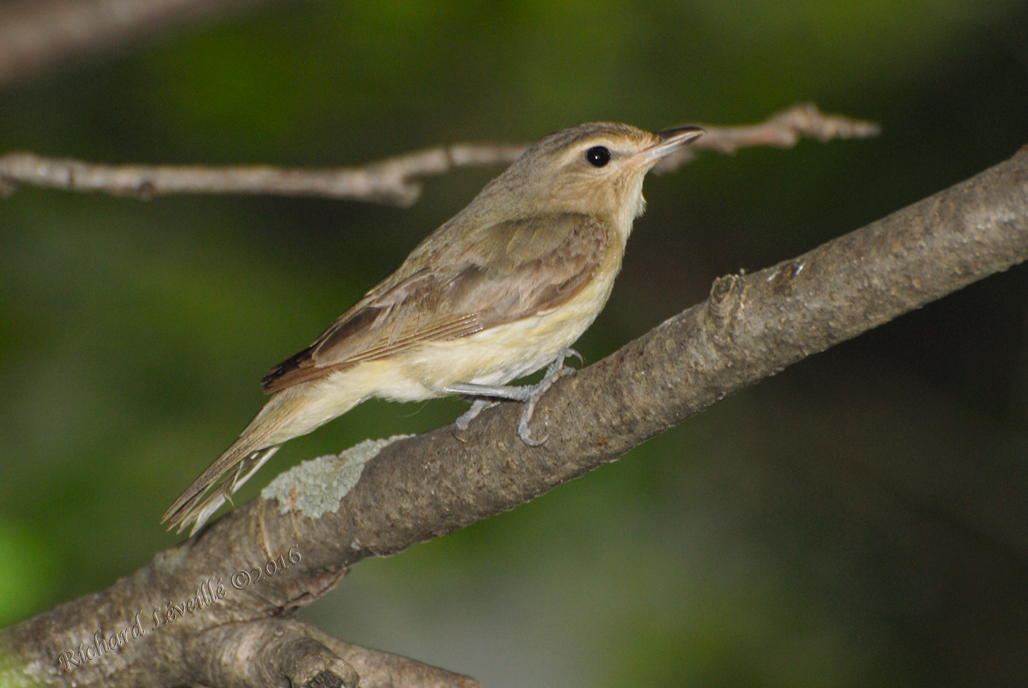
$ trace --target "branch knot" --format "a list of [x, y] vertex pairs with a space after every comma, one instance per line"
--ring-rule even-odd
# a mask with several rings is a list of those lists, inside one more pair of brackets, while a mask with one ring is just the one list
[[741, 275], [727, 275], [716, 279], [712, 285], [706, 311], [708, 317], [719, 329], [724, 327], [728, 320], [733, 317], [741, 304], [741, 298], [744, 286], [744, 281]]

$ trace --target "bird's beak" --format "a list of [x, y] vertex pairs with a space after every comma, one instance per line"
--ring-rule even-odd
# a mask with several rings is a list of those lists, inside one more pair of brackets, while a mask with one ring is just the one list
[[702, 128], [694, 126], [682, 126], [662, 130], [655, 135], [658, 141], [635, 153], [632, 157], [638, 159], [639, 163], [647, 168], [651, 166], [661, 159], [682, 148], [705, 133]]

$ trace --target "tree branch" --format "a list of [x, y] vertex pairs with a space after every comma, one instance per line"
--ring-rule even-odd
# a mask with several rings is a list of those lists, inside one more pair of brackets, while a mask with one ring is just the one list
[[[438, 147], [391, 158], [362, 167], [319, 170], [286, 169], [267, 166], [218, 168], [178, 166], [108, 166], [67, 159], [51, 159], [28, 153], [10, 153], [0, 158], [0, 194], [11, 194], [20, 183], [77, 191], [99, 191], [148, 199], [154, 196], [177, 193], [303, 195], [406, 205], [414, 204], [422, 189], [416, 178], [443, 174], [459, 167], [508, 165], [524, 151], [525, 145], [499, 144], [459, 144], [447, 147]], [[703, 149], [731, 153], [742, 147], [756, 146], [792, 147], [804, 136], [826, 141], [836, 138], [870, 137], [880, 132], [876, 124], [822, 113], [812, 104], [800, 104], [773, 116], [761, 124], [737, 127], [707, 127], [707, 133], [692, 145], [693, 151]], [[672, 171], [691, 160], [695, 153], [685, 150], [660, 162], [659, 171]]]
[[659, 174], [674, 171], [694, 158], [696, 150], [710, 150], [732, 155], [741, 148], [756, 146], [790, 148], [796, 145], [801, 138], [813, 138], [823, 143], [835, 139], [867, 138], [877, 136], [882, 130], [877, 123], [822, 113], [814, 103], [800, 103], [773, 115], [764, 122], [752, 126], [720, 127], [705, 125], [706, 134], [692, 144], [661, 160], [653, 170]]
[[[619, 456], [640, 443], [727, 396], [802, 359], [1028, 258], [1028, 153], [1027, 149], [977, 176], [791, 260], [752, 274], [726, 276], [715, 281], [708, 300], [675, 316], [607, 358], [556, 385], [537, 408], [535, 424], [544, 425], [550, 440], [538, 449], [525, 446], [514, 434], [519, 409], [508, 403], [483, 414], [468, 430], [465, 442], [456, 441], [449, 427], [384, 445], [335, 509], [310, 518], [294, 496], [329, 498], [327, 483], [305, 484], [303, 466], [275, 479], [276, 487], [291, 495], [281, 501], [264, 496], [239, 508], [104, 591], [77, 599], [0, 632], [0, 677], [13, 685], [29, 679], [54, 686], [167, 686], [215, 679], [233, 687], [243, 674], [218, 669], [254, 633], [289, 636], [279, 655], [253, 657], [266, 673], [255, 684], [329, 670], [344, 685], [350, 665], [362, 676], [361, 686], [473, 685], [469, 679], [421, 667], [392, 684], [368, 677], [384, 675], [360, 669], [361, 661], [375, 662], [373, 652], [326, 642], [324, 635], [288, 617], [335, 586], [351, 565], [369, 556], [390, 554], [518, 505]], [[98, 628], [103, 636], [123, 631], [141, 617], [145, 621], [142, 634], [78, 666], [61, 666], [61, 654], [88, 645]]]
[[268, 4], [271, 0], [21, 0], [4, 4], [0, 9], [0, 86], [12, 84], [53, 68], [74, 58], [88, 57], [117, 50], [137, 41], [151, 37], [175, 25], [236, 11], [242, 11]]

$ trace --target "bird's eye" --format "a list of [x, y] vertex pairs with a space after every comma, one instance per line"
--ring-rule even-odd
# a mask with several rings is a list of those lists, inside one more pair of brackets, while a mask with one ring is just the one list
[[611, 160], [611, 154], [609, 149], [603, 146], [596, 146], [589, 148], [586, 152], [586, 160], [593, 166], [598, 168], [603, 167]]

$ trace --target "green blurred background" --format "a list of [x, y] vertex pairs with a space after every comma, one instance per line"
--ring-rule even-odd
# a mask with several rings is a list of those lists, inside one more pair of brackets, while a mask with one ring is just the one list
[[[520, 508], [395, 557], [361, 563], [331, 594], [301, 614], [339, 637], [474, 675], [488, 686], [1024, 686], [1028, 663], [1028, 272], [1023, 267], [990, 279], [799, 365], [712, 408], [610, 465]], [[801, 100], [884, 125], [880, 139], [706, 155], [676, 173], [647, 180], [648, 213], [637, 224], [612, 302], [578, 347], [593, 362], [705, 296], [714, 277], [784, 260], [979, 172], [1028, 144], [1028, 3], [972, 0], [823, 0], [652, 2], [297, 2], [170, 31], [107, 59], [84, 60], [0, 91], [0, 152], [16, 150], [110, 162], [348, 166], [445, 142], [528, 141], [584, 120], [620, 120], [653, 130], [678, 123], [750, 123]], [[263, 403], [258, 381], [271, 366], [300, 349], [499, 171], [468, 169], [428, 181], [421, 201], [408, 209], [327, 200], [192, 196], [139, 200], [21, 188], [0, 207], [0, 626], [108, 585], [179, 539], [158, 524], [166, 505], [226, 446]], [[451, 421], [465, 406], [457, 400], [407, 406], [372, 402], [285, 448], [247, 489], [246, 500], [285, 466], [374, 437], [427, 430]]]

